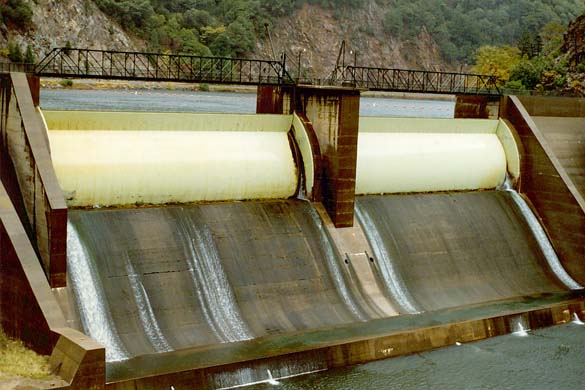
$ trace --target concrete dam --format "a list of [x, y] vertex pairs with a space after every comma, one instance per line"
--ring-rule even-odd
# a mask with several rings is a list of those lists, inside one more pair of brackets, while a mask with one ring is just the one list
[[[2, 325], [51, 358], [51, 363], [74, 388], [148, 389], [153, 388], [231, 388], [294, 376], [513, 332], [519, 323], [534, 329], [585, 317], [580, 290], [585, 280], [581, 254], [584, 217], [581, 188], [570, 181], [581, 173], [574, 168], [565, 176], [568, 157], [558, 160], [545, 142], [542, 159], [535, 163], [541, 129], [579, 120], [541, 119], [525, 110], [533, 103], [510, 97], [502, 100], [499, 119], [443, 119], [359, 118], [355, 91], [310, 89], [297, 91], [286, 107], [286, 91], [259, 91], [258, 115], [58, 111], [36, 109], [34, 83], [12, 74], [4, 93], [6, 148], [4, 182], [4, 237], [17, 237], [15, 253], [2, 263], [21, 296], [30, 296], [31, 307], [9, 308], [7, 303], [17, 300], [2, 281]], [[550, 179], [539, 173], [562, 169], [553, 192], [537, 181]], [[560, 191], [570, 206], [554, 207], [554, 191]], [[575, 210], [571, 220], [554, 218], [558, 211]], [[266, 95], [283, 92], [283, 98], [266, 105]], [[61, 201], [49, 201], [56, 186]], [[38, 217], [41, 204], [48, 223]], [[31, 166], [36, 174], [23, 174]], [[536, 193], [547, 190], [548, 198]]]

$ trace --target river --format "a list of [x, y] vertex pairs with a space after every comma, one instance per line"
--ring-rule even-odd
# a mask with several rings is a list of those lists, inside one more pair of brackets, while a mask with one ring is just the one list
[[[530, 332], [524, 337], [514, 334], [492, 338], [473, 343], [458, 345], [423, 353], [390, 359], [293, 378], [280, 381], [279, 390], [316, 389], [334, 389], [338, 390], [369, 389], [527, 389], [535, 390], [540, 389], [578, 389], [584, 386], [582, 369], [585, 365], [585, 326], [573, 323]], [[262, 384], [248, 388], [257, 389], [277, 388], [268, 384]]]

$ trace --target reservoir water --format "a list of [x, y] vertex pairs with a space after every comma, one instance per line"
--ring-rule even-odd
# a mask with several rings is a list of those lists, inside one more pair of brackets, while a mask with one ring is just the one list
[[[202, 112], [255, 113], [256, 107], [256, 95], [251, 93], [202, 92], [186, 91], [160, 90], [67, 90], [60, 89], [50, 90], [46, 89], [41, 91], [41, 108], [49, 110], [72, 110], [135, 111], [178, 112]], [[452, 118], [454, 113], [454, 101], [408, 99], [408, 100], [388, 98], [368, 97], [361, 99], [360, 116], [419, 117]]]

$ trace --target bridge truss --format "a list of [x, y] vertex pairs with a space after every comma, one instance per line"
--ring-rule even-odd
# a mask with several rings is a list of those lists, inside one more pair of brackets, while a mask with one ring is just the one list
[[386, 68], [364, 67], [348, 65], [349, 66], [338, 66], [332, 74], [330, 80], [332, 84], [348, 86], [375, 91], [387, 91], [444, 94], [498, 95], [502, 94], [497, 85], [497, 80], [495, 76], [461, 73]]
[[345, 44], [343, 43], [334, 70], [327, 79], [301, 80], [300, 61], [296, 79], [290, 76], [286, 61], [287, 57], [284, 53], [279, 60], [266, 60], [136, 52], [70, 48], [57, 48], [50, 51], [32, 71], [42, 77], [134, 80], [147, 81], [160, 81], [250, 85], [294, 85], [299, 83], [332, 86], [342, 86], [366, 90], [442, 94], [481, 95], [501, 95], [496, 76], [463, 73], [357, 66], [357, 54], [353, 65], [345, 65]]
[[294, 84], [292, 77], [286, 72], [286, 58], [284, 55], [281, 61], [214, 57], [187, 55], [151, 53], [69, 48], [54, 48], [36, 67], [36, 72], [39, 76], [48, 77], [69, 77], [93, 79], [110, 79], [152, 81], [194, 82], [203, 83], [255, 85], [267, 84], [271, 85]]

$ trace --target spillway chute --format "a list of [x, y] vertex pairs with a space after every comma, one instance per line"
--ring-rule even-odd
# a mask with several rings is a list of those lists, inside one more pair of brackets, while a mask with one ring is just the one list
[[68, 233], [68, 246], [67, 253], [69, 273], [80, 314], [80, 318], [85, 332], [91, 337], [105, 345], [107, 361], [119, 361], [126, 360], [129, 356], [118, 334], [110, 313], [107, 301], [100, 282], [99, 275], [92, 262], [80, 238], [75, 225], [69, 222], [67, 227]]
[[411, 295], [408, 291], [401, 276], [395, 268], [395, 260], [391, 257], [385, 240], [382, 239], [367, 209], [362, 208], [358, 199], [355, 208], [356, 215], [369, 241], [376, 256], [379, 260], [379, 267], [385, 286], [394, 300], [402, 309], [404, 313], [411, 314], [415, 314], [420, 312], [415, 303]]
[[183, 212], [176, 213], [185, 246], [186, 257], [189, 268], [189, 272], [193, 281], [196, 293], [208, 322], [218, 338], [224, 342], [233, 342], [251, 339], [253, 335], [242, 317], [233, 292], [220, 260], [217, 249], [210, 231], [206, 226], [197, 226]]
[[562, 265], [545, 231], [540, 222], [526, 201], [514, 188], [509, 177], [507, 177], [503, 185], [497, 189], [510, 193], [512, 198], [531, 230], [539, 246], [542, 251], [550, 269], [561, 282], [568, 288], [574, 290], [579, 290], [584, 288], [572, 278], [566, 271]]

